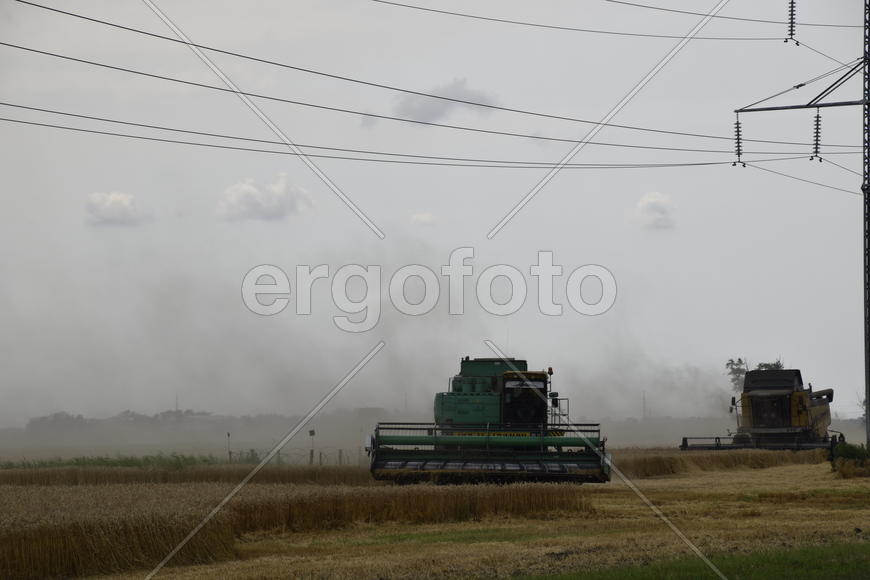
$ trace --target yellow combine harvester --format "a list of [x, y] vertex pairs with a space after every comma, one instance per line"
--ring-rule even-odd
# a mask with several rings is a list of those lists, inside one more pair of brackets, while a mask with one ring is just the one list
[[680, 450], [709, 450], [754, 448], [773, 449], [805, 449], [832, 448], [839, 442], [845, 441], [843, 435], [836, 436], [828, 433], [831, 421], [830, 404], [833, 399], [833, 389], [813, 390], [811, 385], [804, 386], [800, 371], [795, 369], [751, 370], [745, 374], [743, 391], [739, 398], [732, 398], [731, 411], [738, 413], [738, 432], [726, 436], [704, 437], [683, 437]]

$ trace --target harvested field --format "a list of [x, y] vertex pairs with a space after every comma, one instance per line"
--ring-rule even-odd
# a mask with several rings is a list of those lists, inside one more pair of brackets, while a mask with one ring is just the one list
[[[238, 557], [235, 561], [171, 569], [171, 577], [190, 580], [220, 577], [251, 579], [298, 577], [361, 578], [505, 578], [574, 572], [582, 578], [595, 578], [596, 572], [691, 556], [690, 550], [625, 485], [615, 483], [604, 486], [584, 486], [581, 491], [594, 509], [580, 518], [558, 512], [546, 517], [493, 517], [468, 522], [412, 525], [399, 523], [361, 524], [331, 531], [244, 534], [237, 543]], [[804, 547], [870, 543], [870, 481], [838, 479], [827, 464], [783, 465], [760, 470], [702, 471], [644, 480], [637, 485], [713, 561], [741, 554], [764, 561], [767, 551]], [[794, 570], [785, 567], [767, 577], [787, 579], [794, 577]], [[124, 579], [142, 577], [140, 572], [116, 577]], [[834, 566], [829, 577], [837, 577]], [[696, 574], [679, 577], [698, 578]]]
[[[195, 578], [236, 576], [254, 578], [301, 576], [412, 578], [427, 574], [433, 577], [506, 576], [622, 566], [685, 555], [686, 548], [617, 477], [608, 485], [533, 484], [458, 486], [423, 485], [402, 487], [375, 484], [364, 470], [349, 467], [333, 468], [273, 466], [263, 470], [171, 563], [172, 576]], [[0, 489], [0, 577], [27, 578], [62, 577], [137, 571], [133, 578], [158, 562], [219, 502], [250, 466], [192, 466], [180, 470], [92, 467], [0, 471], [8, 480]], [[685, 532], [707, 553], [752, 552], [762, 546], [790, 547], [836, 541], [864, 541], [853, 529], [870, 529], [870, 481], [840, 478], [817, 452], [738, 451], [687, 453], [671, 450], [625, 449], [614, 452], [616, 464]]]

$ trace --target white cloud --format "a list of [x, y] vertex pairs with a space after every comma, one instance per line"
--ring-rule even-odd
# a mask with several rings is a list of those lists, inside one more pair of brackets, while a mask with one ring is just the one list
[[[434, 122], [445, 117], [453, 109], [457, 107], [468, 107], [483, 113], [490, 112], [487, 108], [465, 105], [461, 103], [417, 95], [405, 94], [400, 97], [394, 111], [400, 116], [428, 122]], [[495, 100], [493, 96], [485, 92], [471, 89], [467, 87], [467, 79], [463, 78], [454, 80], [446, 85], [432, 89], [431, 93], [459, 99], [490, 104], [494, 104]]]
[[216, 211], [219, 216], [229, 220], [243, 220], [247, 219], [272, 221], [283, 219], [291, 213], [298, 213], [312, 207], [312, 201], [306, 190], [287, 184], [286, 174], [281, 173], [275, 183], [261, 186], [257, 184], [251, 179], [237, 183], [227, 188], [217, 206]]
[[412, 224], [431, 227], [435, 225], [437, 221], [435, 216], [431, 213], [427, 212], [419, 212], [411, 215], [410, 220]]
[[370, 116], [364, 115], [361, 117], [360, 126], [363, 128], [371, 128], [377, 124], [378, 118]]
[[649, 192], [642, 196], [636, 205], [635, 211], [635, 215], [640, 224], [645, 227], [651, 229], [671, 229], [675, 226], [673, 215], [674, 207], [669, 195], [656, 192]]
[[105, 193], [101, 192], [95, 192], [88, 195], [86, 206], [89, 221], [92, 225], [105, 226], [132, 226], [140, 224], [147, 220], [149, 216], [138, 208], [134, 195], [126, 193], [116, 192]]

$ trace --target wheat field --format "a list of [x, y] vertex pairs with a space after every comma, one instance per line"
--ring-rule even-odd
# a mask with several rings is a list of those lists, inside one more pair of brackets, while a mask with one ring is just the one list
[[[117, 467], [61, 467], [0, 470], [0, 578], [44, 578], [116, 573], [155, 565], [248, 473], [250, 465], [205, 465], [176, 470]], [[236, 560], [245, 550], [239, 540], [253, 534], [282, 535], [328, 534], [361, 526], [429, 526], [494, 520], [541, 519], [597, 522], [596, 527], [626, 516], [610, 502], [620, 485], [529, 484], [444, 486], [426, 485], [399, 487], [372, 481], [366, 469], [351, 467], [308, 467], [268, 466], [247, 486], [171, 561], [173, 566]], [[808, 465], [829, 473], [821, 452], [740, 451], [684, 453], [675, 450], [625, 449], [614, 452], [615, 463], [626, 476], [656, 485], [663, 505], [668, 505], [684, 481], [706, 476], [754, 479], [766, 468]], [[682, 490], [679, 497], [691, 501], [697, 490]]]
[[[236, 559], [202, 565], [173, 568], [167, 576], [181, 580], [224, 578], [258, 580], [287, 577], [353, 579], [534, 578], [569, 572], [581, 577], [597, 571], [695, 555], [625, 484], [615, 481], [608, 485], [583, 486], [582, 492], [591, 509], [580, 517], [564, 512], [526, 516], [491, 517], [461, 522], [407, 524], [402, 522], [362, 523], [337, 529], [288, 533], [273, 532], [243, 534], [239, 539]], [[746, 554], [763, 559], [767, 551], [809, 546], [870, 545], [870, 480], [841, 478], [826, 464], [786, 464], [764, 469], [702, 470], [638, 480], [635, 484], [701, 551], [715, 562], [723, 555]], [[822, 559], [828, 573], [818, 577], [837, 578], [838, 562]], [[142, 571], [111, 577], [120, 580], [141, 578]], [[785, 568], [777, 578], [792, 579], [795, 571]], [[713, 578], [703, 574], [678, 578]], [[739, 569], [731, 578], [744, 577]]]
[[[115, 572], [157, 564], [232, 488], [218, 483], [162, 484], [139, 484], [56, 486], [0, 486], [0, 578], [44, 578]], [[176, 556], [172, 565], [214, 561], [232, 557], [235, 538], [244, 533], [266, 530], [297, 532], [337, 529], [355, 523], [400, 522], [413, 524], [476, 520], [489, 517], [515, 516], [563, 512], [581, 516], [593, 511], [579, 487], [550, 484], [493, 485], [440, 487], [428, 485], [411, 487], [250, 484]]]
[[[36, 469], [14, 468], [0, 470], [0, 485], [92, 485], [148, 483], [200, 483], [205, 482], [238, 483], [252, 470], [252, 465], [227, 464], [195, 466], [178, 469], [128, 467], [76, 466], [49, 467]], [[270, 466], [264, 467], [255, 477], [253, 483], [336, 485], [348, 485], [361, 486], [378, 484], [371, 477], [368, 469], [363, 467], [337, 466]]]
[[[92, 485], [148, 483], [200, 483], [204, 482], [237, 483], [249, 473], [253, 466], [234, 464], [193, 465], [182, 468], [144, 467], [68, 466], [0, 469], [0, 485]], [[613, 450], [613, 462], [627, 477], [644, 478], [700, 471], [747, 468], [756, 469], [789, 464], [808, 464], [826, 462], [826, 452], [822, 450], [787, 452], [760, 450], [744, 450], [684, 452], [666, 448], [626, 448]], [[356, 486], [385, 485], [372, 479], [367, 468], [352, 466], [284, 466], [268, 465], [255, 476], [252, 483], [281, 484], [349, 485]]]
[[614, 463], [628, 478], [644, 478], [702, 471], [714, 471], [748, 469], [761, 469], [784, 465], [805, 464], [819, 464], [827, 461], [827, 450], [780, 451], [748, 449], [742, 450], [712, 451], [690, 451], [686, 452], [674, 449], [648, 448], [626, 448], [613, 451]]

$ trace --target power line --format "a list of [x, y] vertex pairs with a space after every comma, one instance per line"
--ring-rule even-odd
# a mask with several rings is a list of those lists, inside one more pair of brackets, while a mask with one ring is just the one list
[[770, 96], [745, 106], [744, 108], [752, 107], [788, 93], [795, 90], [798, 90], [808, 85], [849, 68], [864, 60], [861, 56], [848, 63], [843, 63], [838, 67], [827, 72], [797, 84], [789, 88], [776, 93]]
[[[492, 22], [529, 27], [594, 34], [630, 37], [673, 39], [683, 39], [681, 35], [670, 35], [646, 33], [637, 33], [596, 29], [592, 29], [537, 23], [477, 15], [431, 8], [385, 0], [370, 0], [375, 3], [439, 14]], [[766, 37], [723, 37], [697, 36], [692, 40], [739, 41], [780, 41], [782, 38]]]
[[[588, 141], [594, 138], [604, 128], [604, 124], [609, 122], [642, 91], [647, 84], [653, 80], [656, 76], [711, 20], [708, 15], [693, 26], [664, 56], [660, 58], [604, 116], [588, 133], [561, 158], [560, 165], [564, 165], [572, 161], [582, 150]], [[548, 183], [558, 175], [560, 167], [558, 166], [545, 174], [490, 230], [487, 234], [487, 239], [492, 239], [514, 219], [518, 213], [526, 206], [546, 187]], [[717, 4], [709, 10], [709, 14], [717, 14], [730, 0], [718, 0]]]
[[[45, 108], [24, 105], [0, 101], [0, 105], [19, 109], [115, 124], [195, 135], [274, 145], [285, 145], [284, 142], [265, 139], [187, 129], [154, 124], [130, 121]], [[300, 147], [329, 150], [345, 152], [444, 160], [463, 161], [480, 161], [496, 163], [540, 163], [535, 161], [526, 161], [479, 159], [444, 156], [436, 156], [345, 148], [306, 144], [296, 144]], [[590, 145], [637, 149], [699, 153], [731, 153], [731, 149], [699, 149], [640, 145], [589, 141]], [[746, 151], [747, 154], [768, 155], [799, 155], [804, 152], [764, 151]], [[853, 152], [833, 152], [828, 154], [859, 154], [858, 150]], [[546, 164], [551, 162], [540, 162]]]
[[[503, 136], [518, 137], [539, 140], [576, 143], [576, 139], [559, 138], [525, 133], [520, 133], [441, 123], [374, 113], [325, 105], [262, 94], [241, 91], [237, 93], [228, 88], [122, 67], [22, 46], [0, 41], [0, 45], [28, 52], [116, 71], [233, 94], [241, 94], [246, 96], [329, 111], [421, 125]], [[652, 133], [725, 140], [732, 141], [731, 137], [675, 131], [609, 123], [604, 126]], [[747, 142], [787, 145], [810, 146], [805, 142], [799, 142], [753, 139], [743, 139]], [[576, 118], [535, 113], [536, 116], [588, 124], [598, 124], [597, 122]], [[827, 147], [837, 147], [856, 148], [861, 146], [851, 145], [826, 144]]]
[[[471, 106], [556, 120], [598, 125], [596, 121], [517, 108], [425, 92], [372, 81], [365, 80], [308, 68], [200, 44], [186, 43], [179, 39], [59, 9], [42, 5], [24, 0], [15, 0], [19, 3], [72, 17], [99, 24], [175, 43], [192, 46], [204, 50], [269, 65], [332, 79], [383, 89]], [[731, 137], [718, 137], [645, 128], [615, 124], [606, 124], [610, 127], [670, 134], [726, 139], [730, 141]], [[105, 66], [98, 63], [73, 59], [98, 66]], [[136, 74], [143, 74], [135, 71], [110, 67]], [[59, 55], [41, 52], [55, 57], [66, 58]], [[26, 48], [8, 44], [6, 45], [27, 50]]]
[[841, 65], [847, 64], [838, 59], [823, 52], [812, 47], [801, 40], [800, 45], [823, 57], [828, 59]]
[[843, 170], [853, 174], [860, 177], [863, 177], [862, 173], [851, 169], [847, 167], [830, 160], [831, 159], [824, 158], [823, 161], [831, 164]]
[[[194, 47], [266, 64], [359, 84], [463, 104], [560, 120], [592, 124], [597, 122], [587, 120], [489, 104], [413, 90], [324, 72], [207, 46], [189, 43]], [[528, 138], [572, 142], [576, 140], [544, 137], [539, 135], [528, 135], [433, 123], [328, 107], [251, 93], [241, 93], [250, 96], [354, 114], [461, 130], [465, 130]], [[504, 20], [433, 9], [382, 0], [371, 0], [379, 3], [432, 12], [516, 24], [589, 32], [635, 36], [671, 38], [681, 38], [674, 35], [657, 35], [628, 33], [613, 31], [599, 31]], [[2, 45], [92, 65], [155, 78], [219, 90], [229, 89], [122, 68], [0, 42]], [[96, 23], [177, 43], [188, 44], [178, 39], [22, 0], [15, 0], [19, 3]], [[730, 137], [671, 131], [615, 124], [605, 124], [610, 127], [683, 136], [730, 140]], [[611, 3], [692, 15], [705, 15], [701, 13], [657, 7], [619, 0], [603, 0]], [[650, 149], [689, 151], [691, 149], [673, 148], [604, 143], [589, 143], [597, 145]], [[770, 99], [825, 77], [842, 69], [836, 69], [766, 99]], [[782, 21], [771, 21], [715, 15], [716, 18], [732, 20], [786, 24]], [[808, 145], [805, 143], [766, 140], [744, 139], [748, 142], [780, 144]], [[797, 23], [804, 26], [818, 26], [856, 28], [861, 26], [814, 23]], [[841, 61], [803, 43], [808, 49], [845, 66]], [[98, 120], [145, 126], [141, 124], [105, 119]], [[191, 133], [197, 132], [151, 126], [155, 128]], [[213, 134], [215, 136], [245, 140], [253, 139]], [[694, 37], [696, 39], [727, 39], [718, 37]], [[848, 145], [825, 145], [829, 147], [860, 147]], [[412, 156], [381, 152], [376, 154]], [[779, 40], [746, 38], [745, 40]], [[772, 152], [755, 152], [759, 154], [776, 154]], [[310, 148], [341, 149], [310, 146]], [[722, 152], [715, 150], [709, 150], [703, 152]], [[59, 114], [66, 113], [45, 110]], [[734, 37], [726, 40], [739, 40]]]
[[784, 177], [810, 184], [838, 191], [861, 197], [864, 197], [861, 193], [845, 189], [802, 178], [756, 165], [756, 161], [751, 162], [746, 162], [746, 165], [753, 168], [771, 173]]
[[143, 2], [180, 40], [184, 41], [199, 60], [204, 63], [221, 82], [236, 95], [241, 102], [288, 147], [296, 154], [298, 159], [380, 240], [385, 240], [385, 234], [367, 214], [337, 184], [297, 147], [284, 131], [269, 118], [254, 101], [241, 93], [237, 85], [200, 49], [190, 46], [190, 38], [151, 0], [143, 0]]
[[[164, 143], [203, 147], [227, 150], [297, 156], [298, 154], [292, 151], [249, 148], [227, 145], [178, 140], [89, 129], [0, 117], [0, 121], [40, 127], [64, 130], [75, 132]], [[308, 154], [308, 157], [353, 161], [399, 164], [408, 165], [462, 167], [501, 169], [538, 169], [552, 167], [556, 164], [496, 164], [436, 162], [369, 158], [313, 154]], [[592, 164], [570, 164], [562, 167], [574, 169], [638, 169], [715, 166], [731, 165], [732, 161], [720, 161], [680, 163], [662, 163], [606, 164], [602, 163]], [[801, 159], [805, 157], [790, 156], [768, 159], [758, 159], [750, 162], [754, 163]]]
[[[604, 2], [666, 12], [700, 16], [705, 16], [705, 13], [654, 6], [621, 0], [603, 0]], [[715, 15], [713, 18], [736, 21], [785, 25], [789, 22], [782, 21], [740, 17], [719, 15]], [[844, 28], [862, 28], [862, 25], [833, 24], [825, 23], [800, 22], [794, 23], [799, 26], [825, 27]]]

